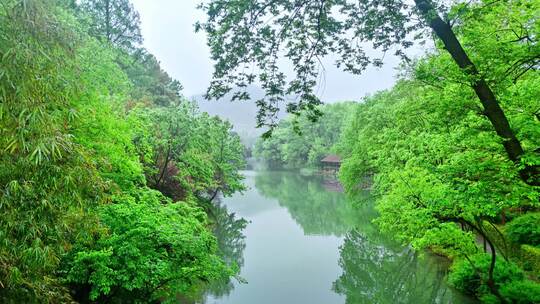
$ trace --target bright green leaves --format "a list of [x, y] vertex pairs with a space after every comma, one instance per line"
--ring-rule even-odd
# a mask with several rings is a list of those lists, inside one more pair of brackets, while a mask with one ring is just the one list
[[[365, 176], [375, 172], [375, 191], [378, 195], [377, 206], [380, 216], [376, 221], [383, 230], [394, 232], [399, 239], [418, 248], [426, 248], [453, 257], [462, 257], [464, 261], [480, 250], [475, 243], [475, 234], [482, 235], [488, 242], [493, 241], [497, 254], [509, 255], [508, 248], [496, 225], [504, 223], [507, 213], [538, 208], [538, 188], [527, 185], [520, 178], [518, 171], [524, 164], [537, 165], [539, 140], [537, 111], [538, 107], [538, 73], [525, 65], [525, 53], [536, 55], [534, 43], [512, 41], [511, 35], [531, 33], [533, 24], [527, 9], [517, 14], [522, 3], [502, 2], [479, 15], [474, 9], [462, 11], [467, 17], [454, 27], [483, 74], [487, 75], [513, 128], [526, 151], [521, 166], [510, 161], [504, 151], [501, 138], [497, 136], [477, 101], [470, 87], [470, 81], [454, 65], [445, 50], [437, 49], [411, 66], [412, 78], [402, 80], [392, 89], [367, 98], [364, 103], [358, 106], [354, 117], [344, 132], [339, 148], [345, 157], [340, 176], [348, 191], [354, 191]], [[495, 292], [503, 285], [485, 289], [490, 267], [482, 259], [483, 267], [483, 290], [473, 292], [479, 297]], [[507, 75], [501, 72], [510, 68], [523, 73], [513, 81], [508, 81], [514, 71]], [[495, 271], [499, 271], [501, 261], [492, 257], [496, 262]], [[518, 19], [527, 24], [522, 28], [516, 24]], [[524, 233], [534, 238], [534, 231], [530, 230]], [[495, 275], [494, 280], [505, 283]], [[472, 268], [466, 271], [475, 276]], [[523, 64], [513, 65], [514, 60]]]
[[380, 195], [377, 207], [381, 215], [377, 221], [383, 229], [395, 231], [400, 239], [420, 247], [434, 247], [447, 248], [453, 256], [460, 253], [452, 248], [463, 248], [462, 253], [470, 252], [464, 244], [472, 239], [459, 229], [451, 229], [461, 218], [470, 221], [477, 218], [496, 219], [504, 210], [534, 203], [538, 195], [536, 190], [522, 183], [517, 176], [517, 169], [505, 156], [498, 139], [483, 117], [475, 113], [475, 107], [470, 107], [472, 96], [460, 96], [453, 83], [446, 86], [442, 92], [437, 88], [426, 87], [412, 81], [398, 83], [391, 91], [377, 94], [358, 107], [354, 119], [343, 134], [342, 142], [339, 146], [345, 158], [340, 175], [349, 192], [357, 189], [359, 181], [365, 176], [375, 171], [376, 190]]
[[244, 148], [238, 136], [232, 132], [232, 126], [227, 122], [198, 111], [194, 104], [185, 100], [177, 106], [147, 108], [137, 107], [129, 114], [131, 122], [135, 122], [134, 144], [142, 162], [149, 186], [159, 190], [174, 200], [181, 200], [188, 196], [195, 194], [199, 196], [216, 191], [228, 195], [245, 188], [241, 183], [243, 177], [237, 172], [244, 166], [243, 153]]
[[530, 213], [525, 215], [518, 217], [512, 220], [507, 226], [506, 233], [509, 239], [518, 244], [529, 244], [535, 246], [540, 246], [540, 213]]
[[[87, 283], [92, 285], [92, 289], [89, 296], [90, 299], [94, 300], [98, 298], [100, 294], [110, 294], [111, 286], [114, 282], [111, 278], [114, 274], [114, 270], [109, 267], [109, 262], [112, 255], [112, 249], [102, 249], [104, 250], [94, 251], [88, 253], [84, 252], [78, 252], [74, 264], [75, 269], [71, 269], [66, 279], [70, 282], [77, 283]], [[86, 267], [90, 264], [91, 268], [83, 268]]]
[[54, 273], [62, 256], [81, 230], [90, 231], [96, 227], [95, 220], [87, 211], [101, 201], [100, 195], [104, 186], [83, 148], [75, 143], [70, 128], [72, 120], [73, 100], [78, 97], [76, 70], [78, 59], [75, 49], [80, 41], [76, 35], [76, 29], [67, 28], [71, 19], [55, 6], [49, 6], [41, 1], [25, 1], [26, 6], [16, 1], [6, 1], [0, 9], [0, 63], [2, 70], [0, 81], [0, 198], [0, 233], [2, 241], [0, 245], [0, 280], [3, 289], [0, 295], [0, 301], [32, 303], [38, 301], [44, 303], [55, 301], [69, 302], [69, 293], [61, 285]]
[[[0, 181], [0, 303], [71, 303], [74, 296], [86, 301], [114, 293], [116, 299], [138, 299], [143, 301], [189, 290], [201, 282], [234, 274], [215, 254], [216, 242], [207, 226], [205, 213], [187, 203], [173, 204], [157, 192], [146, 188], [146, 179], [159, 175], [165, 149], [170, 146], [181, 171], [168, 175], [171, 181], [184, 181], [178, 191], [190, 192], [220, 189], [229, 194], [243, 188], [238, 170], [241, 165], [243, 148], [228, 123], [196, 113], [196, 109], [179, 95], [180, 84], [169, 77], [160, 67], [156, 59], [142, 50], [130, 54], [85, 35], [88, 20], [79, 15], [80, 10], [71, 10], [76, 4], [54, 1], [23, 1], [7, 0], [0, 7]], [[221, 158], [216, 144], [219, 138], [225, 138]], [[90, 294], [80, 293], [88, 285], [93, 286]], [[124, 47], [138, 40], [116, 42]], [[73, 289], [69, 291], [64, 284], [67, 279]], [[153, 105], [170, 107], [154, 108]]]
[[[481, 252], [467, 259], [459, 259], [452, 267], [452, 271], [448, 278], [450, 283], [462, 292], [479, 297], [484, 303], [500, 303], [490, 292], [487, 285], [488, 275], [487, 275], [490, 263], [490, 256]], [[496, 266], [493, 271], [494, 280], [505, 298], [513, 303], [535, 303], [535, 299], [540, 299], [539, 286], [531, 281], [524, 280], [524, 274], [515, 264], [501, 259], [497, 261]], [[528, 287], [520, 292], [516, 290], [517, 286]]]
[[88, 296], [92, 300], [98, 300], [103, 297], [112, 298], [121, 298], [130, 295], [129, 300], [145, 302], [162, 297], [168, 298], [179, 293], [185, 293], [202, 281], [223, 279], [234, 273], [216, 256], [217, 246], [215, 239], [206, 227], [206, 216], [202, 210], [182, 202], [174, 204], [156, 191], [142, 188], [132, 195], [125, 194], [116, 198], [114, 204], [102, 207], [100, 213], [104, 225], [108, 228], [108, 232], [90, 246], [81, 248], [67, 262], [68, 282], [79, 284], [88, 284], [92, 287]]

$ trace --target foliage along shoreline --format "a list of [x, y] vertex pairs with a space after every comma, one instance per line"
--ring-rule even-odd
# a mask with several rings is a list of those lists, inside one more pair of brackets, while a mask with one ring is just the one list
[[199, 112], [194, 104], [181, 96], [181, 85], [162, 70], [156, 58], [140, 47], [139, 15], [128, 1], [21, 1], [9, 0], [0, 7], [0, 127], [0, 303], [136, 302], [169, 301], [180, 295], [195, 295], [205, 282], [227, 279], [237, 274], [237, 266], [222, 260], [203, 205], [218, 192], [228, 195], [244, 189], [239, 171], [244, 167], [243, 147], [229, 122]]
[[259, 160], [264, 162], [265, 166], [273, 170], [289, 170], [306, 169], [306, 171], [311, 171], [320, 166], [320, 160], [329, 154], [336, 153], [337, 143], [343, 130], [347, 127], [346, 123], [354, 112], [356, 107], [354, 102], [337, 102], [339, 103], [327, 104], [318, 107], [322, 115], [317, 122], [310, 121], [308, 118], [303, 116], [297, 117], [290, 115], [281, 120], [272, 132], [272, 136], [268, 138], [261, 138], [256, 141], [253, 151], [254, 156]]
[[[294, 134], [293, 117], [279, 124], [274, 132], [277, 136], [258, 143], [256, 153], [272, 165], [291, 168], [315, 165], [322, 155], [312, 152], [313, 143], [325, 130], [332, 130], [334, 140], [324, 143], [325, 151], [337, 152], [343, 159], [339, 177], [348, 192], [357, 192], [359, 181], [368, 176], [374, 176], [374, 191], [379, 217], [375, 220], [380, 229], [393, 235], [404, 244], [411, 244], [416, 250], [427, 249], [454, 260], [447, 280], [458, 289], [487, 303], [540, 303], [540, 252], [539, 231], [540, 223], [539, 186], [522, 178], [524, 168], [536, 168], [539, 162], [540, 130], [538, 116], [540, 89], [540, 74], [537, 68], [519, 63], [538, 53], [538, 43], [514, 39], [519, 30], [538, 34], [538, 18], [532, 17], [539, 5], [510, 1], [490, 5], [488, 10], [482, 3], [454, 7], [462, 16], [453, 28], [479, 71], [484, 75], [489, 75], [489, 84], [500, 100], [510, 123], [525, 152], [518, 165], [508, 157], [505, 142], [495, 131], [471, 85], [471, 79], [455, 63], [443, 44], [437, 40], [434, 49], [415, 61], [410, 61], [402, 66], [400, 79], [394, 87], [365, 98], [362, 102], [351, 104], [352, 112], [344, 123], [323, 117], [313, 127], [301, 122], [298, 130], [308, 133], [306, 139]], [[316, 107], [321, 112], [347, 105], [338, 103]], [[478, 244], [475, 236], [480, 236], [484, 241]], [[325, 127], [329, 122], [333, 129]], [[482, 10], [480, 16], [475, 9]]]

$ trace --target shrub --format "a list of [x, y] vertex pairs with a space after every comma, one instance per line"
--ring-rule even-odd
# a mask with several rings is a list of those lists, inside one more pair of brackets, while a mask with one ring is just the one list
[[512, 303], [519, 304], [529, 304], [540, 303], [540, 284], [529, 280], [524, 280], [520, 281], [514, 281], [503, 285], [500, 290], [501, 295], [507, 300]]
[[76, 299], [84, 301], [90, 300], [101, 302], [108, 299], [114, 302], [125, 302], [150, 301], [159, 299], [166, 299], [178, 293], [188, 293], [199, 282], [225, 278], [234, 273], [217, 255], [217, 244], [215, 238], [206, 228], [206, 215], [200, 209], [181, 202], [174, 204], [155, 190], [144, 189], [130, 195], [123, 195], [116, 199], [115, 203], [103, 207], [100, 212], [100, 218], [109, 231], [90, 244], [79, 244], [66, 261], [67, 282], [77, 291]]
[[[463, 292], [480, 298], [484, 296], [489, 296], [490, 292], [486, 284], [491, 259], [490, 255], [483, 253], [474, 255], [470, 258], [470, 262], [465, 259], [458, 260], [452, 265], [449, 277], [449, 281], [454, 287]], [[524, 276], [522, 271], [514, 264], [498, 258], [495, 266], [493, 278], [497, 287], [500, 287], [501, 285], [516, 281], [521, 281]]]
[[507, 225], [506, 230], [509, 239], [516, 243], [521, 244], [527, 244], [536, 246], [540, 244], [540, 213], [528, 213], [513, 220]]
[[527, 271], [531, 271], [537, 278], [540, 278], [540, 248], [528, 245], [521, 245], [521, 259], [523, 264], [523, 268]]

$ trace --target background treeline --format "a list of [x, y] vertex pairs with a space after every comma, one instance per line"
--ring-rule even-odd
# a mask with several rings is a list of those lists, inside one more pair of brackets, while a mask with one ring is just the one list
[[353, 113], [355, 108], [353, 102], [342, 102], [340, 103], [322, 105], [319, 108], [323, 115], [319, 120], [315, 123], [304, 116], [298, 116], [290, 115], [280, 121], [278, 125], [272, 132], [272, 136], [266, 139], [260, 138], [255, 144], [253, 155], [258, 159], [264, 161], [268, 168], [273, 169], [295, 169], [307, 167], [317, 167], [322, 159], [327, 155], [335, 152], [335, 145], [339, 141], [340, 135], [349, 117]]
[[243, 166], [243, 146], [229, 123], [201, 112], [181, 95], [181, 85], [161, 69], [156, 58], [142, 48], [138, 14], [127, 0], [67, 1], [4, 0], [0, 9], [0, 303], [138, 302], [164, 301], [195, 291], [202, 283], [217, 279], [225, 279], [236, 274], [237, 268], [221, 259], [203, 206], [220, 191], [226, 195], [243, 189], [242, 178], [238, 172]]
[[[345, 158], [339, 175], [348, 192], [356, 192], [363, 177], [374, 174], [374, 191], [379, 216], [376, 221], [380, 228], [417, 249], [427, 249], [453, 259], [453, 265], [448, 279], [455, 287], [488, 303], [540, 303], [540, 239], [539, 186], [533, 181], [524, 179], [521, 171], [525, 168], [536, 170], [540, 164], [540, 85], [539, 2], [523, 1], [500, 1], [488, 4], [457, 5], [453, 10], [462, 15], [453, 28], [481, 75], [486, 78], [497, 97], [524, 151], [518, 164], [512, 161], [505, 150], [505, 143], [495, 132], [471, 86], [471, 79], [461, 71], [441, 44], [437, 41], [434, 49], [418, 60], [404, 63], [400, 79], [393, 88], [379, 93], [354, 106], [353, 114], [348, 120], [339, 140], [328, 141], [327, 146]], [[277, 128], [275, 139], [259, 143], [259, 153], [273, 163], [286, 166], [312, 163], [308, 153], [303, 150], [303, 157], [288, 157], [288, 147], [295, 147], [298, 143], [294, 135], [281, 136], [284, 131]], [[323, 118], [315, 127], [333, 124], [332, 132], [339, 132], [341, 120]], [[309, 150], [314, 139], [308, 136], [302, 147]], [[276, 140], [284, 148], [276, 150]]]

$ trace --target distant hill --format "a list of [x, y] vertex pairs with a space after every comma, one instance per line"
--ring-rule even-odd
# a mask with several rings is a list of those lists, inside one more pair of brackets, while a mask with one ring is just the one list
[[[250, 147], [255, 141], [266, 129], [256, 128], [256, 117], [258, 109], [254, 101], [263, 97], [264, 97], [264, 91], [258, 87], [250, 86], [245, 90], [250, 94], [251, 100], [239, 101], [231, 101], [232, 97], [232, 94], [228, 94], [219, 100], [206, 100], [203, 94], [192, 96], [192, 99], [196, 101], [201, 111], [206, 112], [211, 115], [215, 115], [228, 120], [234, 125], [234, 129], [239, 135], [246, 146]], [[284, 110], [278, 114], [278, 118], [282, 118], [286, 115]]]

